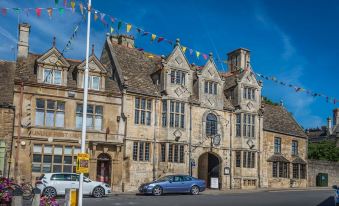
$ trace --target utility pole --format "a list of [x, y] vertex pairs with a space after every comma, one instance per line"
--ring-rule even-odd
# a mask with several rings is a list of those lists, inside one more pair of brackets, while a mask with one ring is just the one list
[[[16, 144], [16, 151], [14, 167], [14, 177], [17, 182], [20, 182], [19, 174], [19, 158], [20, 144], [21, 134], [22, 114], [23, 96], [24, 83], [22, 82], [21, 81], [20, 88], [20, 98], [19, 113], [18, 124], [18, 128]], [[13, 118], [15, 118], [15, 113], [14, 116]], [[13, 148], [13, 145], [12, 146]]]
[[189, 131], [190, 129], [189, 134], [189, 175], [192, 176], [192, 105], [190, 102], [190, 115], [189, 113], [190, 118], [190, 122], [189, 122], [190, 124]]
[[[86, 129], [87, 106], [88, 86], [89, 59], [89, 51], [90, 31], [91, 11], [91, 0], [88, 0], [88, 4], [87, 13], [88, 11], [87, 20], [87, 28], [86, 49], [86, 62], [84, 74], [84, 82], [83, 107], [83, 112], [81, 140], [81, 153], [85, 153], [86, 135]], [[78, 202], [78, 206], [82, 206], [83, 196], [83, 182], [84, 174], [82, 173], [80, 174], [79, 183], [79, 191]]]

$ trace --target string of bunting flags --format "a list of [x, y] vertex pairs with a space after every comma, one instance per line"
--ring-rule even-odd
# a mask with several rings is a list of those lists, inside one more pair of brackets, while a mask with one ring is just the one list
[[[156, 34], [145, 30], [141, 28], [105, 13], [91, 7], [91, 11], [93, 14], [93, 16], [95, 23], [99, 18], [102, 23], [109, 31], [111, 34], [115, 32], [119, 33], [124, 26], [126, 33], [131, 33], [133, 29], [142, 37], [150, 37], [150, 41], [160, 43], [165, 42], [172, 46], [176, 42]], [[24, 13], [28, 16], [31, 11], [35, 11], [36, 16], [40, 17], [43, 11], [47, 11], [49, 17], [52, 18], [53, 12], [57, 11], [62, 14], [67, 10], [74, 12], [76, 11], [76, 2], [73, 0], [69, 2], [67, 0], [63, 0], [63, 7], [51, 7], [45, 8], [41, 7], [35, 8], [1, 8], [1, 13], [3, 16], [7, 16], [8, 11], [12, 11], [17, 14]], [[322, 97], [326, 98], [326, 102], [336, 104], [339, 100], [333, 97], [328, 96], [323, 94], [314, 92], [292, 84], [286, 83], [277, 79], [276, 77], [272, 76], [268, 76], [250, 71], [255, 75], [265, 80], [269, 80], [274, 82], [280, 85], [292, 88], [297, 92], [303, 92], [314, 97]], [[76, 36], [80, 25], [86, 18], [84, 14], [85, 10], [87, 11], [87, 7], [81, 2], [78, 2], [79, 11], [83, 17], [81, 21], [76, 25], [70, 39], [62, 51], [63, 54], [71, 45], [72, 41]], [[207, 60], [209, 56], [207, 54], [191, 48], [181, 45], [183, 53], [189, 52], [189, 55], [194, 56], [198, 59], [202, 56], [204, 60]], [[227, 64], [227, 61], [216, 58], [215, 57], [215, 61], [219, 63]], [[59, 0], [54, 0], [57, 5], [59, 2]], [[240, 69], [241, 73], [247, 69]], [[140, 52], [144, 49], [139, 48]]]

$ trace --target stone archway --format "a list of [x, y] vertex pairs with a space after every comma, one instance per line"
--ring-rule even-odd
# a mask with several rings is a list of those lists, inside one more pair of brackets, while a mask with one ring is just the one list
[[97, 171], [96, 180], [102, 182], [104, 182], [110, 185], [111, 183], [112, 162], [111, 156], [106, 153], [102, 153], [98, 155], [97, 160]]
[[198, 178], [201, 179], [205, 180], [206, 184], [206, 185], [209, 189], [211, 186], [211, 178], [219, 178], [219, 189], [221, 189], [221, 158], [216, 154], [211, 152], [207, 152], [200, 155], [200, 156], [198, 160]]

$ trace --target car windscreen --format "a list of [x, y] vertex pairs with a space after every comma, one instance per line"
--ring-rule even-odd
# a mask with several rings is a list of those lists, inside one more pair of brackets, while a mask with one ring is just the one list
[[170, 180], [171, 178], [172, 180], [172, 176], [166, 176], [159, 178], [157, 181], [161, 182]]

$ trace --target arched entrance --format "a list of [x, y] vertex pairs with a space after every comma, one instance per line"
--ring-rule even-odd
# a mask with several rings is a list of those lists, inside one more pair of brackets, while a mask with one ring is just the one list
[[105, 182], [106, 183], [111, 184], [111, 168], [112, 162], [111, 158], [108, 154], [104, 153], [101, 153], [97, 158], [97, 173], [96, 180], [101, 182]]
[[206, 185], [209, 189], [211, 186], [211, 178], [219, 178], [219, 189], [221, 189], [221, 174], [220, 176], [221, 163], [220, 158], [215, 154], [210, 152], [206, 152], [199, 157], [198, 164], [198, 178], [201, 179], [205, 180], [207, 185]]

